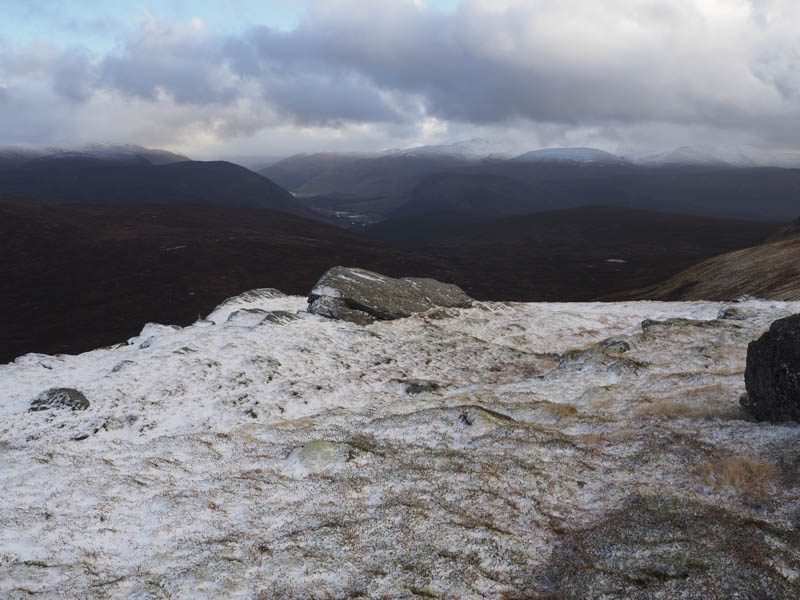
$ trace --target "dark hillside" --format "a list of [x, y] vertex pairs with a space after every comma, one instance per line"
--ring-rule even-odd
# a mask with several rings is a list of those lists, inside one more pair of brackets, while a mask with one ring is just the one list
[[288, 293], [306, 294], [322, 272], [336, 264], [357, 265], [394, 275], [431, 274], [446, 278], [448, 272], [431, 261], [327, 225], [283, 213], [255, 209], [184, 205], [94, 205], [64, 206], [42, 205], [24, 201], [1, 201], [0, 206], [0, 298], [1, 364], [25, 352], [78, 352], [126, 340], [149, 321], [187, 324], [206, 314], [225, 298], [256, 287], [276, 287]]
[[778, 223], [724, 219], [605, 206], [591, 206], [508, 217], [499, 217], [477, 213], [444, 213], [385, 221], [365, 229], [365, 233], [378, 239], [446, 261], [455, 272], [462, 275], [464, 289], [478, 295], [487, 290], [498, 290], [494, 298], [521, 300], [592, 300], [615, 291], [620, 293], [663, 280], [704, 259], [728, 251], [761, 243], [780, 227]]
[[427, 276], [458, 284], [475, 298], [499, 300], [587, 300], [653, 285], [706, 258], [732, 249], [755, 245], [778, 229], [779, 224], [722, 220], [607, 207], [592, 207], [502, 219], [479, 214], [451, 214], [384, 222], [370, 230], [379, 240], [285, 213], [249, 208], [182, 204], [44, 205], [26, 201], [1, 201], [0, 206], [0, 307], [0, 330], [3, 336], [0, 363], [27, 352], [78, 352], [121, 341], [138, 333], [146, 321], [186, 324], [207, 313], [225, 298], [256, 287], [276, 287], [286, 292], [305, 295], [325, 270], [334, 265], [357, 266], [395, 276]]
[[143, 158], [123, 162], [83, 157], [60, 157], [36, 159], [0, 173], [0, 193], [21, 196], [45, 203], [87, 203], [110, 204], [124, 203], [195, 204], [249, 207], [280, 211], [310, 217], [314, 215], [287, 191], [265, 178], [243, 167], [226, 162], [185, 161], [155, 166]]

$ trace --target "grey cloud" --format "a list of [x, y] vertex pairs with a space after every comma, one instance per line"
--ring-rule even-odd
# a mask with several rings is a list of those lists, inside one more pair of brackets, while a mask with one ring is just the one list
[[298, 123], [328, 126], [335, 126], [347, 122], [385, 122], [402, 120], [402, 116], [384, 101], [371, 83], [353, 75], [345, 75], [338, 77], [322, 73], [302, 73], [295, 75], [269, 79], [263, 83], [265, 97], [282, 113], [287, 115]]
[[10, 88], [6, 90], [2, 111], [0, 111], [0, 129], [2, 136], [0, 143], [4, 144], [25, 143], [44, 143], [56, 141], [60, 137], [69, 138], [78, 133], [73, 129], [74, 123], [69, 105], [59, 102], [57, 97], [49, 86], [40, 87], [21, 89]]
[[105, 57], [100, 66], [102, 84], [126, 94], [156, 102], [160, 89], [172, 95], [178, 103], [189, 104], [230, 103], [238, 97], [238, 93], [233, 86], [218, 83], [210, 70], [214, 62], [158, 53], [142, 53], [134, 55]]
[[[294, 73], [352, 72], [361, 76], [366, 91], [373, 87], [401, 98], [417, 97], [427, 113], [441, 119], [495, 124], [517, 118], [565, 123], [608, 122], [632, 123], [651, 120], [685, 123], [703, 122], [724, 127], [739, 126], [759, 117], [761, 112], [799, 111], [797, 103], [776, 108], [775, 101], [793, 99], [797, 41], [790, 38], [774, 40], [773, 61], [758, 64], [757, 54], [748, 54], [755, 41], [737, 38], [735, 30], [720, 36], [697, 6], [685, 1], [671, 9], [658, 2], [607, 3], [574, 2], [566, 10], [563, 3], [546, 0], [492, 13], [468, 4], [453, 16], [424, 10], [410, 3], [374, 4], [339, 2], [336, 10], [321, 8], [296, 31], [286, 34], [261, 27], [225, 46], [229, 66], [243, 77], [266, 77], [271, 72]], [[749, 79], [753, 68], [761, 68], [763, 85], [756, 90]], [[630, 33], [629, 22], [633, 22], [641, 33]], [[635, 8], [628, 15], [623, 8]]]
[[90, 96], [93, 90], [96, 78], [90, 55], [86, 50], [72, 49], [60, 55], [54, 63], [52, 70], [52, 81], [53, 89], [63, 97], [72, 102], [85, 102]]
[[0, 52], [0, 75], [18, 87], [24, 85], [35, 87], [44, 83], [48, 84], [62, 99], [72, 103], [84, 102], [91, 96], [96, 84], [95, 67], [90, 53], [83, 48], [75, 47], [60, 49], [44, 46], [40, 46], [20, 51], [4, 47]]
[[723, 12], [711, 14], [714, 4], [688, 0], [561, 1], [467, 0], [452, 14], [429, 10], [409, 0], [361, 1], [316, 2], [298, 28], [288, 33], [258, 26], [241, 35], [222, 38], [199, 27], [147, 22], [119, 49], [99, 58], [74, 50], [37, 57], [0, 55], [0, 72], [23, 78], [42, 74], [54, 91], [73, 103], [90, 102], [94, 90], [106, 90], [171, 111], [183, 108], [186, 118], [174, 118], [176, 124], [195, 123], [220, 137], [245, 136], [271, 125], [341, 128], [354, 124], [377, 124], [389, 135], [406, 136], [430, 116], [460, 132], [462, 125], [477, 128], [513, 127], [515, 123], [537, 124], [543, 140], [567, 139], [565, 132], [589, 128], [612, 142], [641, 126], [663, 132], [663, 125], [706, 131], [715, 128], [737, 137], [797, 146], [800, 135], [800, 46], [793, 23], [800, 22], [800, 5], [787, 0], [730, 1]]
[[180, 104], [230, 103], [240, 96], [235, 87], [219, 80], [217, 70], [222, 66], [218, 42], [212, 38], [185, 36], [166, 28], [162, 31], [148, 31], [138, 37], [130, 39], [122, 51], [105, 57], [99, 65], [102, 84], [129, 95], [152, 101], [156, 100], [161, 90], [171, 95]]

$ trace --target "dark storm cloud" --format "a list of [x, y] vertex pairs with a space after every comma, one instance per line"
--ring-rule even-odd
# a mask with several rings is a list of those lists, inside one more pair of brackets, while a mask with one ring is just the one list
[[[360, 84], [337, 90], [337, 77], [315, 79], [314, 100], [323, 106], [327, 89], [333, 99], [326, 112], [344, 119], [370, 121], [394, 114], [398, 105], [416, 105], [426, 114], [442, 119], [479, 123], [498, 123], [517, 118], [572, 124], [584, 123], [660, 121], [742, 128], [771, 115], [778, 121], [796, 108], [798, 40], [767, 29], [763, 3], [749, 12], [740, 2], [727, 2], [730, 11], [715, 8], [712, 2], [647, 2], [603, 3], [580, 1], [565, 3], [544, 0], [534, 3], [511, 2], [504, 10], [489, 10], [479, 3], [469, 4], [453, 15], [426, 10], [410, 2], [368, 4], [349, 2], [323, 3], [297, 30], [287, 34], [260, 27], [225, 45], [224, 54], [230, 68], [241, 77], [261, 80], [266, 95], [285, 107], [305, 107], [304, 80], [309, 74], [346, 73], [357, 75]], [[386, 110], [358, 110], [364, 95], [373, 96], [376, 89], [383, 91]], [[320, 112], [299, 109], [295, 116], [301, 121]], [[420, 114], [412, 109], [407, 118], [416, 119]]]
[[384, 101], [376, 87], [354, 74], [341, 74], [337, 77], [329, 73], [306, 73], [287, 76], [272, 76], [263, 83], [265, 97], [283, 114], [288, 116], [298, 123], [306, 125], [334, 126], [341, 122], [385, 122], [402, 120], [402, 116]]

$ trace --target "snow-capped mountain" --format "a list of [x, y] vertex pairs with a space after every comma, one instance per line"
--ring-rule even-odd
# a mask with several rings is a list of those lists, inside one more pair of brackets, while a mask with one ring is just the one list
[[738, 167], [742, 168], [771, 166], [786, 168], [800, 168], [800, 155], [787, 153], [771, 152], [748, 146], [719, 147], [704, 145], [694, 145], [692, 146], [683, 146], [667, 152], [643, 153], [632, 153], [624, 157], [631, 161], [644, 166], [673, 165]]
[[56, 146], [12, 146], [0, 147], [0, 160], [29, 160], [37, 158], [95, 158], [109, 161], [122, 162], [139, 161], [144, 160], [154, 165], [162, 165], [191, 160], [189, 158], [164, 150], [147, 148], [133, 144], [96, 143], [84, 145], [60, 147]]
[[[482, 302], [469, 309], [435, 309], [409, 318], [361, 326], [306, 314], [306, 299], [260, 289], [225, 302], [205, 319], [185, 328], [150, 324], [127, 343], [74, 356], [25, 355], [0, 368], [0, 593], [3, 597], [380, 598], [440, 597], [444, 598], [573, 597], [645, 597], [684, 598], [699, 590], [719, 598], [733, 588], [744, 597], [795, 597], [800, 583], [800, 545], [795, 531], [800, 498], [796, 469], [797, 427], [751, 423], [738, 407], [746, 347], [775, 319], [800, 310], [800, 304], [750, 300], [737, 304], [736, 321], [718, 317], [723, 303], [523, 304]], [[89, 408], [28, 411], [32, 400], [49, 388], [71, 388], [85, 395]]]
[[516, 157], [513, 161], [520, 162], [548, 162], [553, 163], [557, 162], [581, 164], [607, 164], [612, 165], [625, 164], [626, 161], [615, 155], [599, 149], [578, 147], [579, 148], [550, 148], [530, 151]]
[[510, 143], [501, 141], [494, 141], [482, 138], [475, 138], [447, 144], [430, 145], [385, 151], [382, 155], [387, 156], [397, 155], [401, 156], [440, 157], [450, 157], [468, 160], [477, 160], [490, 157], [499, 159], [513, 157], [513, 150], [510, 150]]

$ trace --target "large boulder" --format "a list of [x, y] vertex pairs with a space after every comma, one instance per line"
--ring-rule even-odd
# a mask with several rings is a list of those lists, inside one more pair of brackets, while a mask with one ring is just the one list
[[89, 406], [89, 402], [83, 393], [77, 390], [70, 388], [51, 388], [41, 393], [32, 400], [29, 411], [34, 412], [53, 409], [86, 410]]
[[331, 318], [365, 324], [378, 320], [390, 320], [407, 317], [436, 307], [455, 308], [470, 307], [474, 301], [459, 287], [432, 279], [408, 278], [397, 279], [358, 268], [333, 267], [322, 276], [309, 295], [309, 312]]
[[757, 340], [750, 343], [748, 347], [746, 364], [745, 379], [747, 394], [742, 400], [742, 406], [760, 421], [800, 421], [800, 314], [774, 321], [769, 330]]

